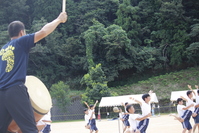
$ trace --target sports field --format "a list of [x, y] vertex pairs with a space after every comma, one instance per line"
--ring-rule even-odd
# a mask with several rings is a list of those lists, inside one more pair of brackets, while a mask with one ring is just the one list
[[[148, 128], [147, 133], [181, 133], [182, 129], [182, 127], [181, 123], [176, 120], [175, 121], [173, 117], [166, 115], [161, 115], [163, 116], [155, 117], [151, 117], [150, 119], [150, 123]], [[84, 121], [80, 121], [78, 122], [66, 122], [56, 123], [52, 123], [52, 132], [50, 133], [89, 133], [89, 130], [84, 128], [85, 123]], [[99, 130], [99, 133], [122, 133], [122, 124], [120, 121], [120, 127], [121, 131], [119, 132], [118, 120], [110, 121], [103, 119], [103, 120], [99, 122], [97, 119], [97, 126]], [[191, 117], [191, 123], [193, 127], [193, 120]]]

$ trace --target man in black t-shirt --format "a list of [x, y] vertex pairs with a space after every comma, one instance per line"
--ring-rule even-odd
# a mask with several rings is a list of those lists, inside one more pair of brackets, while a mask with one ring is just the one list
[[19, 21], [15, 21], [9, 24], [8, 29], [9, 35], [11, 39], [6, 45], [4, 45], [0, 51], [0, 133], [6, 133], [10, 122], [14, 119], [17, 124], [20, 128], [23, 133], [38, 133], [36, 126], [35, 119], [33, 114], [33, 110], [28, 96], [27, 89], [24, 84], [25, 82], [27, 68], [29, 53], [30, 49], [35, 46], [35, 43], [47, 36], [54, 31], [57, 26], [61, 23], [65, 23], [67, 19], [67, 15], [66, 12], [62, 12], [56, 19], [51, 22], [47, 24], [39, 31], [33, 34], [26, 35], [25, 31], [25, 27], [23, 23]]

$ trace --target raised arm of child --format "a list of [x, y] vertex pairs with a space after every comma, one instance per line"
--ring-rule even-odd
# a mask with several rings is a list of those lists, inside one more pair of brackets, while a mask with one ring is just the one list
[[138, 100], [134, 99], [136, 98], [130, 97], [130, 99], [138, 103], [138, 105], [139, 103], [141, 107], [142, 106], [142, 102]]
[[180, 96], [183, 100], [187, 102], [188, 101], [185, 97], [181, 96]]
[[98, 101], [97, 99], [94, 105], [94, 110], [96, 106], [98, 102]]
[[192, 85], [187, 85], [191, 92], [192, 91], [193, 92], [195, 96], [196, 96], [195, 90], [194, 92], [191, 86]]
[[84, 103], [87, 107], [89, 110], [90, 108], [87, 102], [84, 102]]

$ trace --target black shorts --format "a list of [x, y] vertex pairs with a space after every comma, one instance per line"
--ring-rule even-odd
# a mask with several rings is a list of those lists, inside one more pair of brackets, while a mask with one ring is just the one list
[[9, 125], [12, 120], [14, 119], [18, 126], [19, 126], [23, 133], [38, 133], [32, 107], [30, 101], [26, 86], [22, 84], [20, 85], [16, 85], [7, 89], [0, 90], [0, 129], [0, 133], [6, 133]]

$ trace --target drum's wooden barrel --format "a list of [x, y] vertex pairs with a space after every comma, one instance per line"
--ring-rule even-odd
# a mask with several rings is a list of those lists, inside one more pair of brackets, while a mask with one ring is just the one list
[[[34, 115], [36, 123], [37, 122], [46, 114], [50, 111], [50, 109], [52, 106], [52, 102], [51, 97], [48, 90], [44, 84], [37, 78], [33, 76], [26, 76], [26, 80], [25, 84], [28, 90], [29, 95], [32, 107], [33, 107]], [[18, 132], [20, 129], [17, 125], [14, 120], [9, 124], [8, 131], [13, 132]]]

